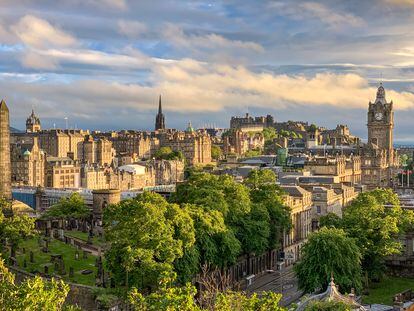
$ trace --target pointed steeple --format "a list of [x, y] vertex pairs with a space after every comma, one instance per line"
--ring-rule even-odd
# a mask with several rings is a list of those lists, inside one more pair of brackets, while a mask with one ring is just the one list
[[162, 114], [162, 108], [161, 97], [161, 93], [159, 96], [159, 103], [158, 114]]
[[164, 130], [165, 128], [165, 118], [162, 112], [162, 108], [161, 95], [159, 95], [159, 103], [158, 112], [156, 116], [155, 126], [155, 130], [157, 131], [160, 130]]
[[5, 101], [4, 100], [3, 98], [0, 103], [0, 110], [5, 111], [7, 111], [8, 113], [9, 110]]

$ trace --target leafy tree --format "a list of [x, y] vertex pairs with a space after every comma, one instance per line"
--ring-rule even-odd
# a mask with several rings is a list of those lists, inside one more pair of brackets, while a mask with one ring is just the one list
[[262, 151], [258, 148], [254, 149], [252, 149], [246, 152], [245, 152], [244, 156], [247, 157], [253, 157], [258, 156], [262, 154]]
[[270, 292], [263, 292], [259, 297], [257, 294], [247, 295], [243, 292], [236, 292], [230, 291], [214, 293], [215, 300], [212, 303], [212, 307], [205, 309], [197, 304], [195, 297], [197, 293], [196, 288], [189, 283], [182, 287], [174, 287], [174, 277], [169, 277], [161, 279], [159, 289], [146, 296], [142, 294], [135, 288], [131, 290], [128, 297], [132, 307], [136, 310], [148, 311], [152, 310], [163, 311], [205, 311], [209, 310], [224, 311], [286, 311], [286, 309], [278, 305], [282, 295]]
[[277, 134], [275, 128], [271, 127], [268, 127], [263, 129], [263, 134], [265, 141], [265, 142], [270, 141], [272, 141], [275, 137], [276, 139]]
[[340, 301], [315, 301], [317, 302], [313, 302], [305, 308], [305, 311], [350, 311], [352, 310], [350, 306]]
[[87, 206], [82, 196], [79, 193], [75, 192], [68, 197], [62, 197], [59, 202], [51, 207], [44, 213], [42, 217], [46, 219], [50, 218], [55, 219], [77, 219], [86, 220], [90, 218], [91, 212]]
[[320, 217], [319, 222], [320, 227], [326, 227], [337, 228], [341, 228], [342, 226], [342, 220], [337, 214], [333, 213], [328, 213], [327, 215], [323, 216]]
[[269, 228], [268, 248], [273, 249], [279, 247], [284, 230], [287, 230], [291, 227], [290, 212], [289, 208], [285, 205], [282, 198], [283, 192], [281, 188], [276, 185], [276, 176], [274, 172], [270, 170], [252, 170], [244, 181], [244, 184], [249, 187], [251, 201], [254, 206], [260, 205], [267, 209], [268, 214]]
[[45, 281], [41, 278], [37, 276], [34, 278], [29, 278], [19, 284], [16, 284], [14, 275], [8, 271], [4, 264], [3, 260], [0, 259], [0, 302], [1, 310], [9, 311], [16, 310], [39, 310], [52, 311], [65, 309], [68, 310], [75, 310], [75, 308], [63, 308], [63, 304], [69, 291], [69, 286], [60, 280]]
[[[22, 240], [34, 234], [34, 219], [29, 217], [25, 215], [13, 215], [10, 217], [4, 217], [2, 209], [0, 211], [0, 240], [6, 241], [10, 244], [11, 248], [11, 257], [15, 257], [15, 252], [18, 245]], [[3, 243], [0, 243], [0, 251], [2, 250], [1, 248]]]
[[216, 145], [212, 145], [211, 148], [211, 157], [216, 160], [219, 160], [220, 159], [222, 155], [222, 151], [220, 147]]
[[110, 248], [105, 254], [107, 265], [118, 283], [124, 283], [127, 287], [131, 285], [142, 288], [149, 286], [154, 287], [160, 274], [173, 271], [173, 261], [183, 256], [184, 250], [191, 248], [195, 241], [195, 237], [193, 221], [187, 211], [174, 204], [170, 204], [161, 196], [154, 193], [145, 192], [133, 199], [122, 201], [118, 204], [107, 207], [104, 212], [104, 226], [107, 240], [110, 244]]
[[382, 276], [385, 266], [385, 257], [400, 252], [401, 245], [397, 240], [398, 235], [413, 222], [413, 215], [412, 211], [403, 211], [400, 206], [399, 200], [396, 194], [393, 193], [391, 189], [378, 189], [373, 191], [359, 194], [357, 198], [344, 211], [342, 223], [342, 227], [347, 233], [351, 237], [355, 239], [362, 253], [362, 264], [363, 270], [367, 272], [370, 279], [377, 279]]
[[313, 292], [319, 289], [325, 289], [328, 284], [332, 273], [336, 282], [342, 290], [348, 291], [352, 288], [358, 290], [362, 288], [361, 277], [361, 253], [354, 239], [348, 237], [342, 229], [330, 228], [323, 227], [320, 231], [311, 234], [308, 241], [304, 245], [301, 251], [302, 259], [294, 268], [298, 279], [299, 287], [306, 292]]
[[159, 160], [182, 160], [185, 158], [184, 157], [181, 151], [174, 151], [169, 147], [161, 147], [154, 153], [154, 157]]

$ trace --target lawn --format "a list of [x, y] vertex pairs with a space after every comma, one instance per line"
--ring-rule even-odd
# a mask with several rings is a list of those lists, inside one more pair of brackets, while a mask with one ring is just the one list
[[[44, 264], [50, 264], [49, 268], [49, 274], [54, 275], [54, 265], [50, 263], [51, 255], [54, 254], [62, 254], [65, 265], [66, 275], [61, 276], [63, 280], [86, 285], [95, 285], [95, 278], [97, 271], [95, 264], [96, 257], [88, 253], [88, 258], [84, 259], [82, 250], [79, 250], [79, 259], [75, 260], [76, 247], [64, 243], [58, 240], [52, 239], [49, 244], [49, 253], [44, 253], [39, 246], [37, 237], [23, 241], [19, 245], [19, 249], [17, 253], [17, 260], [20, 268], [22, 268], [29, 272], [35, 273], [44, 271]], [[69, 279], [69, 268], [74, 267], [74, 276]], [[30, 249], [34, 254], [34, 263], [30, 263]], [[94, 272], [86, 275], [85, 275], [80, 272], [83, 270], [90, 270]], [[24, 259], [26, 259], [27, 267], [23, 268]], [[23, 255], [23, 247], [27, 251]]]
[[[80, 231], [65, 231], [64, 235], [71, 237], [77, 238], [87, 242], [89, 233]], [[105, 245], [105, 240], [103, 237], [93, 236], [92, 240], [92, 244], [102, 247]]]
[[393, 298], [395, 294], [402, 292], [408, 289], [414, 289], [414, 278], [405, 278], [389, 277], [385, 277], [381, 282], [377, 283], [372, 283], [369, 291], [369, 295], [362, 297], [362, 302], [366, 304], [372, 304], [376, 303], [378, 304], [393, 305]]

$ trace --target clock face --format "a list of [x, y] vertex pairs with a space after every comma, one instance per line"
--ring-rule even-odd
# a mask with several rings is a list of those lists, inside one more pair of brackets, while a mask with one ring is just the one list
[[375, 115], [375, 119], [378, 120], [382, 120], [383, 116], [384, 115], [380, 112], [376, 112]]

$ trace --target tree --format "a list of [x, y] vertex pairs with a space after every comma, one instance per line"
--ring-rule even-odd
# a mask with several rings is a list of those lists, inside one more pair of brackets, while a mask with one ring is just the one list
[[342, 220], [337, 214], [333, 213], [329, 213], [324, 216], [321, 216], [319, 220], [319, 226], [321, 227], [340, 228], [342, 227]]
[[91, 212], [87, 206], [82, 196], [78, 192], [74, 192], [68, 197], [62, 197], [57, 204], [52, 206], [44, 213], [42, 217], [46, 219], [73, 219], [86, 220], [90, 218]]
[[261, 149], [257, 148], [256, 149], [252, 149], [247, 151], [248, 152], [245, 152], [244, 156], [247, 157], [255, 157], [261, 155], [262, 153]]
[[184, 157], [181, 151], [174, 151], [169, 147], [161, 147], [154, 153], [154, 157], [159, 160], [182, 160], [185, 158]]
[[[69, 291], [69, 286], [60, 280], [45, 281], [41, 278], [37, 276], [34, 278], [29, 278], [18, 285], [16, 284], [14, 275], [8, 271], [4, 264], [3, 260], [0, 259], [0, 302], [1, 310], [9, 311], [16, 310], [43, 310], [47, 311], [62, 310], [64, 302]], [[75, 310], [73, 307], [71, 310]]]
[[212, 145], [211, 148], [211, 156], [214, 160], [218, 160], [220, 159], [222, 155], [222, 151], [220, 147], [216, 145]]
[[[0, 239], [9, 243], [11, 247], [11, 257], [15, 257], [15, 252], [17, 247], [21, 240], [34, 234], [34, 219], [29, 217], [26, 215], [13, 215], [9, 217], [4, 217], [3, 211], [0, 208]], [[2, 250], [1, 248], [3, 243], [0, 243], [0, 251]]]
[[209, 310], [224, 311], [286, 311], [286, 309], [278, 305], [282, 295], [270, 292], [264, 292], [259, 295], [255, 294], [247, 295], [243, 292], [238, 292], [228, 291], [215, 293], [214, 297], [216, 297], [211, 306], [205, 309], [204, 306], [199, 306], [195, 298], [197, 293], [196, 288], [188, 283], [182, 287], [174, 286], [174, 277], [161, 279], [159, 289], [146, 296], [142, 294], [135, 288], [131, 290], [128, 297], [132, 307], [136, 310], [148, 311], [152, 310], [163, 311], [205, 311]]
[[283, 192], [281, 188], [276, 185], [276, 176], [274, 172], [270, 170], [252, 170], [243, 183], [250, 188], [250, 198], [253, 205], [261, 205], [267, 210], [268, 214], [269, 227], [268, 248], [273, 249], [277, 248], [280, 244], [281, 239], [285, 230], [289, 230], [291, 226], [290, 213], [290, 209], [284, 203], [282, 198]]
[[187, 211], [174, 204], [170, 204], [161, 196], [154, 193], [145, 192], [135, 198], [122, 201], [115, 205], [108, 206], [104, 212], [104, 222], [105, 234], [110, 246], [109, 250], [105, 254], [107, 265], [117, 282], [127, 286], [132, 285], [140, 288], [155, 287], [158, 276], [172, 271], [174, 261], [183, 256], [184, 251], [191, 248], [195, 241], [195, 237], [193, 221]]
[[403, 211], [400, 206], [399, 200], [396, 194], [393, 193], [391, 189], [378, 189], [368, 192], [359, 194], [358, 196], [344, 211], [342, 223], [342, 227], [350, 237], [354, 238], [362, 253], [362, 266], [364, 271], [366, 271], [370, 279], [377, 279], [382, 276], [385, 266], [385, 257], [400, 252], [401, 246], [397, 239], [398, 235], [402, 233], [413, 221], [413, 215], [412, 211]]
[[275, 137], [276, 139], [277, 134], [275, 128], [271, 127], [268, 127], [263, 129], [263, 134], [265, 141], [265, 142], [270, 141], [272, 141]]
[[355, 240], [347, 236], [345, 232], [341, 229], [323, 227], [320, 231], [311, 234], [308, 241], [303, 246], [301, 252], [302, 259], [294, 268], [296, 274], [298, 278], [299, 287], [306, 292], [312, 292], [326, 288], [332, 275], [334, 276], [336, 282], [343, 291], [350, 291], [351, 287], [360, 290], [362, 286], [361, 279], [361, 254], [359, 249], [355, 242]]
[[305, 309], [305, 311], [351, 311], [352, 309], [351, 307], [343, 302], [339, 301], [317, 301], [309, 304]]

